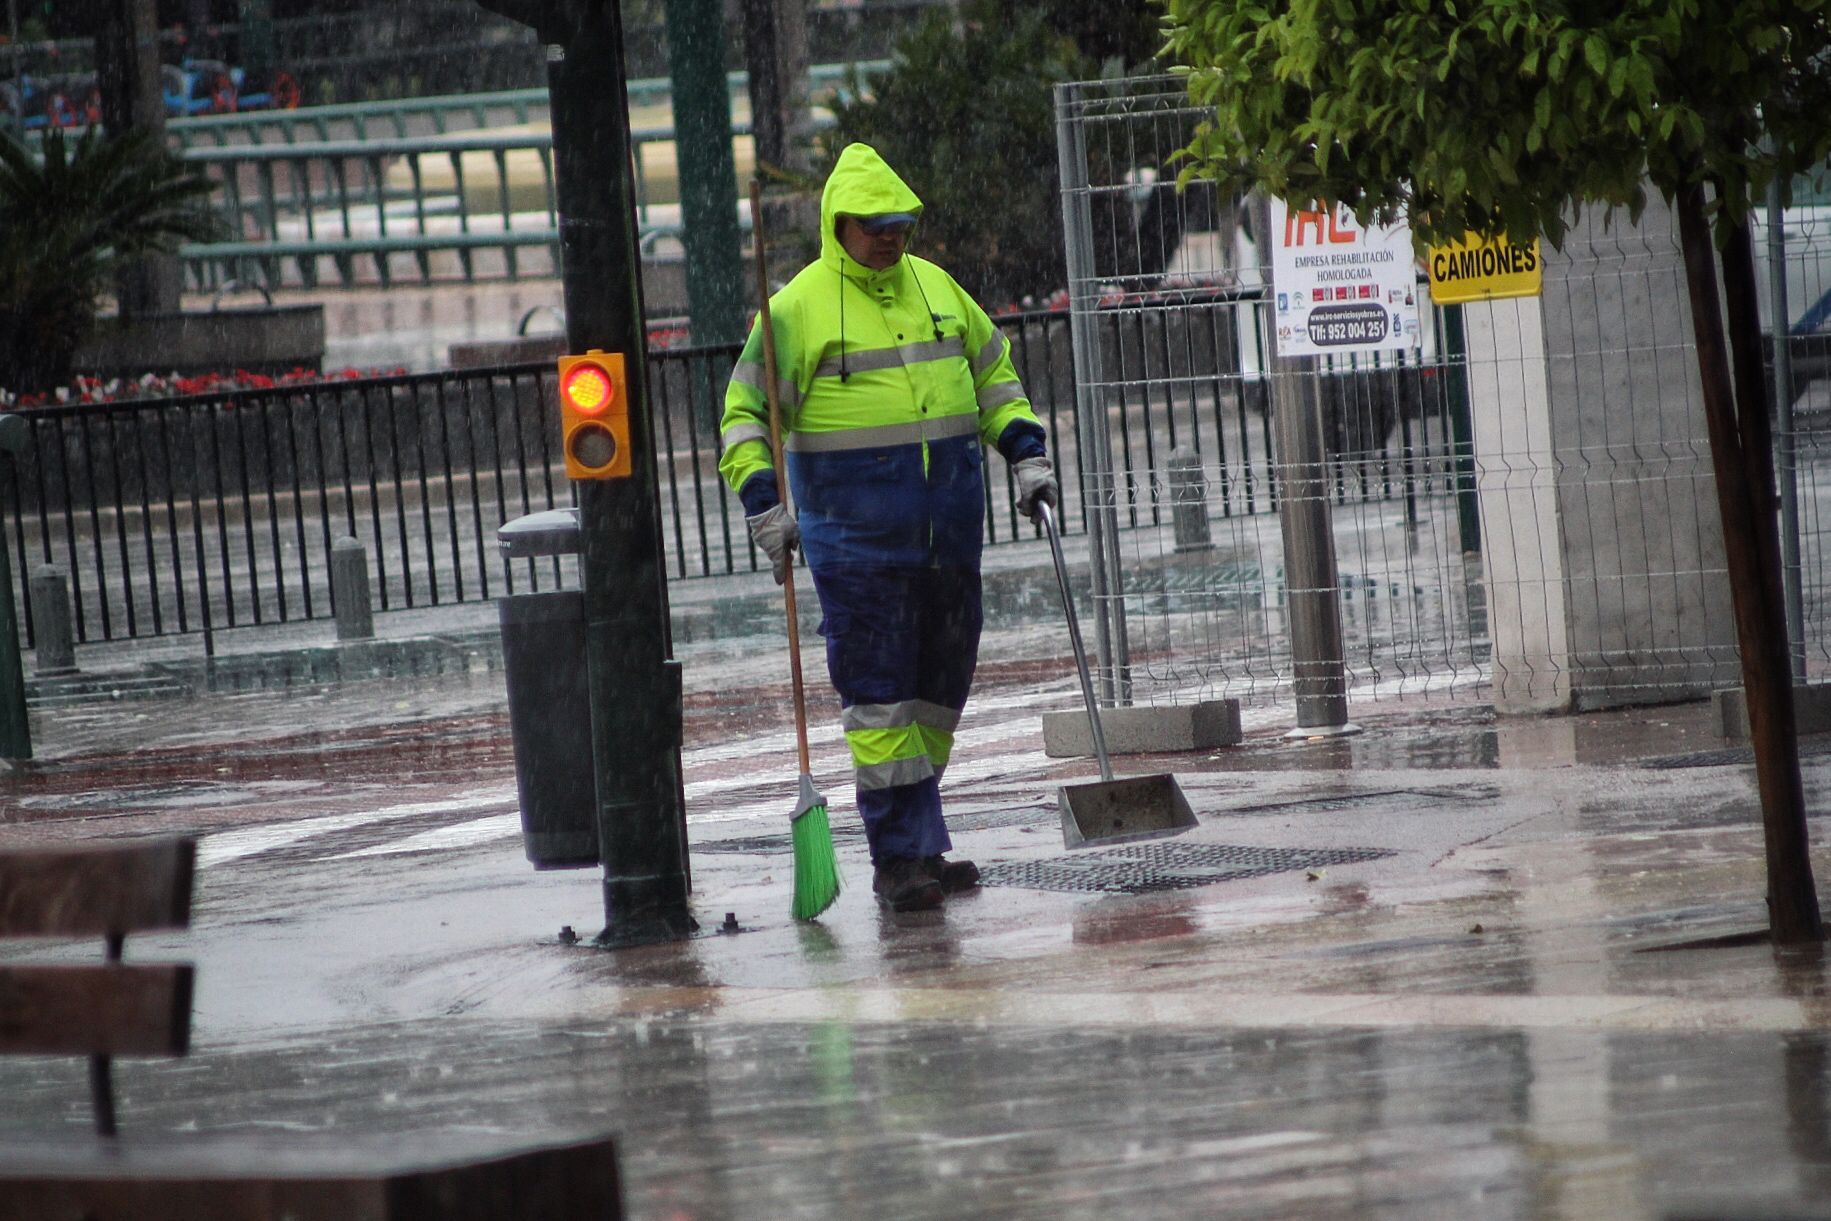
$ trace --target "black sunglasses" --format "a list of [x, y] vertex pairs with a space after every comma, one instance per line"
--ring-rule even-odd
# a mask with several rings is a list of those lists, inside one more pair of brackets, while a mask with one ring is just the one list
[[855, 218], [857, 224], [864, 233], [874, 237], [886, 234], [907, 233], [913, 226], [913, 222], [901, 219]]

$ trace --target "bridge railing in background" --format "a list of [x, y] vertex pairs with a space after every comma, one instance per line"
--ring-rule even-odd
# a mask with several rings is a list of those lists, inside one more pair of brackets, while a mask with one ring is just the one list
[[[403, 259], [422, 282], [443, 278], [476, 279], [476, 250], [487, 249], [499, 256], [499, 275], [517, 279], [525, 270], [519, 252], [535, 247], [541, 260], [536, 274], [553, 275], [557, 265], [558, 231], [550, 134], [467, 135], [438, 138], [331, 141], [187, 149], [184, 157], [218, 183], [213, 199], [233, 235], [228, 241], [188, 244], [180, 250], [193, 285], [207, 289], [232, 280], [269, 288], [316, 287], [326, 276], [339, 285], [392, 282]], [[435, 278], [434, 254], [443, 256]]]
[[[409, 137], [549, 121], [548, 91], [544, 85], [519, 89], [313, 106], [289, 110], [269, 110], [199, 115], [167, 120], [168, 135], [180, 149], [248, 144]], [[671, 82], [665, 77], [633, 80], [627, 85], [631, 106], [665, 105], [671, 94]], [[823, 63], [809, 68], [810, 83], [817, 99], [842, 85], [852, 65]], [[726, 77], [736, 105], [747, 97], [748, 74], [734, 71]], [[885, 67], [889, 61], [877, 60], [857, 64], [860, 72]]]
[[543, 121], [548, 117], [548, 91], [542, 87], [369, 102], [340, 103], [287, 109], [199, 115], [167, 119], [167, 137], [181, 150], [192, 148], [341, 139], [397, 138]]
[[[545, 89], [201, 118], [173, 122], [185, 145], [181, 155], [218, 183], [213, 199], [231, 234], [223, 241], [189, 244], [181, 250], [192, 286], [208, 290], [229, 282], [274, 289], [437, 281], [545, 277], [557, 274], [557, 208]], [[668, 124], [633, 127], [638, 215], [645, 254], [680, 233], [674, 131]], [[732, 124], [740, 174], [750, 166], [750, 124], [741, 117]], [[819, 68], [822, 79], [836, 79], [842, 67]], [[750, 223], [740, 202], [739, 226]]]
[[[208, 290], [230, 281], [276, 289], [390, 283], [402, 277], [431, 282], [557, 275], [558, 224], [551, 134], [543, 131], [508, 134], [477, 132], [412, 139], [379, 139], [192, 147], [183, 156], [218, 183], [213, 199], [233, 236], [225, 241], [186, 244], [181, 250], [192, 286]], [[637, 168], [638, 219], [644, 253], [680, 233], [672, 128], [636, 128], [631, 133]], [[748, 146], [749, 125], [737, 125], [735, 133]], [[740, 209], [739, 224], [747, 230], [749, 215]]]

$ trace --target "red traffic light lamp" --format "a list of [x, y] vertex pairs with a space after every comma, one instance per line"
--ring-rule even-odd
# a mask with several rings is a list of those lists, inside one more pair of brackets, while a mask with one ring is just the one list
[[562, 426], [562, 446], [568, 478], [575, 480], [597, 480], [627, 478], [634, 472], [629, 437], [629, 406], [624, 354], [592, 349], [585, 354], [559, 357], [558, 376]]

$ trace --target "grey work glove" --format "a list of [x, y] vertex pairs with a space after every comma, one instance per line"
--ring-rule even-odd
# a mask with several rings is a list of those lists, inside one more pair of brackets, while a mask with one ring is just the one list
[[1052, 510], [1059, 506], [1059, 488], [1050, 459], [1044, 455], [1021, 459], [1013, 468], [1018, 490], [1017, 509], [1033, 521], [1038, 520], [1037, 507], [1039, 503], [1047, 504]]
[[786, 580], [791, 560], [791, 553], [799, 544], [800, 536], [797, 522], [784, 505], [778, 503], [762, 513], [745, 517], [753, 542], [767, 554], [772, 564], [776, 583], [781, 586]]

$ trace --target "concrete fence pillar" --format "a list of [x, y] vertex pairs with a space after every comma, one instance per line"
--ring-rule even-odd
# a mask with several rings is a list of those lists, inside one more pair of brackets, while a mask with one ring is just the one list
[[374, 635], [372, 599], [366, 547], [353, 536], [343, 536], [333, 541], [331, 563], [331, 583], [333, 607], [339, 640], [371, 639]]
[[1465, 305], [1474, 445], [1493, 658], [1494, 705], [1499, 712], [1558, 712], [1697, 698], [1740, 681], [1739, 655], [1682, 259], [1670, 209], [1653, 192], [1639, 222], [1586, 209], [1558, 251], [1545, 250], [1543, 296]]
[[41, 564], [32, 571], [28, 584], [28, 596], [34, 628], [35, 652], [35, 673], [42, 676], [76, 673], [75, 655], [74, 612], [65, 571], [53, 564]]

